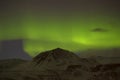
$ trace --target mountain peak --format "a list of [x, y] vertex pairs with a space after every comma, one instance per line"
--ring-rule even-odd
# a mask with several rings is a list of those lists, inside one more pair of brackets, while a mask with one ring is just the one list
[[67, 53], [71, 51], [69, 51], [61, 48], [57, 48], [50, 51], [53, 53], [63, 53], [67, 52]]
[[59, 48], [55, 48], [57, 49], [53, 49], [53, 51], [63, 51], [65, 49]]
[[[63, 56], [71, 54], [72, 52], [59, 48], [58, 48], [51, 50], [43, 52], [42, 52], [32, 59], [36, 60], [42, 57], [46, 57], [44, 56], [48, 57], [48, 55], [54, 56], [55, 58], [55, 56], [58, 57], [63, 57]], [[73, 54], [74, 54], [74, 53], [73, 52]]]
[[42, 66], [47, 69], [54, 68], [52, 69], [57, 68], [57, 69], [61, 67], [63, 67], [61, 69], [65, 68], [64, 69], [69, 65], [78, 64], [80, 59], [77, 55], [72, 52], [70, 52], [70, 51], [59, 48], [58, 48], [51, 50], [40, 53], [40, 54], [33, 58], [33, 62], [37, 65], [42, 67]]

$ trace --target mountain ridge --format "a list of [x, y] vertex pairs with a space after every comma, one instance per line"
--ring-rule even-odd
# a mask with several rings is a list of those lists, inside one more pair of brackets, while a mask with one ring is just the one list
[[11, 72], [2, 72], [0, 76], [0, 80], [34, 80], [54, 80], [52, 79], [57, 80], [119, 80], [120, 64], [108, 64], [106, 65], [97, 63], [95, 59], [91, 58], [80, 58], [79, 56], [74, 53], [60, 48], [57, 48], [55, 49], [43, 52], [34, 57], [32, 61], [26, 62], [23, 64], [19, 65], [15, 68], [11, 69]]
[[56, 68], [59, 68], [60, 66], [65, 69], [68, 65], [71, 65], [80, 64], [80, 60], [81, 58], [77, 56], [77, 55], [72, 52], [59, 48], [57, 48], [52, 50], [51, 50], [43, 52], [42, 52], [35, 57], [34, 56], [33, 61], [36, 65], [41, 67], [43, 65], [47, 65], [44, 67], [54, 68], [52, 69]]

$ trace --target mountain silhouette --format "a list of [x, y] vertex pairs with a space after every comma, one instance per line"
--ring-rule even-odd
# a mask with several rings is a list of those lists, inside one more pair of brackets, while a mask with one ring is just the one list
[[88, 58], [94, 59], [98, 62], [102, 64], [113, 64], [120, 63], [120, 48], [110, 48], [106, 49], [91, 49], [84, 51], [80, 51], [82, 52], [77, 53], [78, 56]]
[[81, 59], [82, 61], [82, 59], [78, 57], [78, 56], [71, 52], [60, 48], [58, 48], [48, 51], [40, 53], [40, 54], [33, 58], [33, 63], [36, 63], [34, 64], [40, 67], [43, 67], [47, 69], [66, 69], [68, 65], [72, 65], [81, 64], [80, 61]]
[[18, 59], [8, 59], [4, 60], [0, 60], [0, 74], [2, 71], [6, 72], [6, 71], [19, 65], [20, 64], [22, 64], [27, 62], [29, 61]]
[[[18, 63], [15, 67], [13, 66], [12, 68], [11, 64], [9, 65], [4, 65], [7, 67], [6, 70], [8, 70], [8, 72], [4, 71], [0, 74], [0, 80], [35, 80], [119, 80], [120, 72], [120, 64], [99, 64], [95, 59], [91, 57], [92, 58], [82, 58], [72, 52], [60, 48], [56, 48], [56, 49], [51, 50], [43, 52], [42, 52], [38, 55], [34, 57], [32, 61], [27, 61], [23, 63], [23, 62], [18, 65]], [[2, 62], [1, 65], [3, 64]], [[10, 65], [10, 69], [9, 67]], [[5, 70], [5, 68], [3, 69]], [[6, 64], [6, 61], [5, 62]]]
[[57, 48], [55, 49], [39, 53], [39, 55], [35, 56], [32, 61], [29, 62], [21, 65], [17, 67], [17, 70], [21, 69], [20, 70], [26, 69], [24, 70], [29, 71], [33, 71], [31, 72], [36, 71], [40, 72], [39, 71], [53, 70], [58, 71], [65, 70], [70, 66], [77, 66], [75, 65], [81, 66], [85, 68], [85, 70], [88, 70], [95, 65], [100, 64], [98, 63], [94, 60], [91, 59], [81, 58], [72, 52], [70, 51], [59, 48]]

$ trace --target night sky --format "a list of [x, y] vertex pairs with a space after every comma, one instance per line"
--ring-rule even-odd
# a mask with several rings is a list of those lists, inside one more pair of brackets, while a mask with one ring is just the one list
[[92, 49], [120, 47], [120, 1], [118, 0], [0, 0], [0, 40], [15, 40], [20, 39], [24, 40], [24, 50], [30, 54], [31, 56], [35, 56], [37, 54], [42, 51], [53, 49], [58, 47], [73, 51], [77, 51], [84, 50], [92, 48]]

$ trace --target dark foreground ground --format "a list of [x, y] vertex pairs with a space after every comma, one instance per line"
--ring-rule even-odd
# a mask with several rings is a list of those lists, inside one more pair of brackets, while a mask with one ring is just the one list
[[100, 63], [94, 58], [95, 59], [89, 58], [81, 58], [73, 53], [62, 49], [58, 48], [53, 50], [40, 53], [40, 54], [33, 58], [33, 60], [29, 61], [28, 61], [17, 59], [1, 60], [0, 63], [0, 80], [120, 80], [120, 63], [108, 63], [104, 64]]

